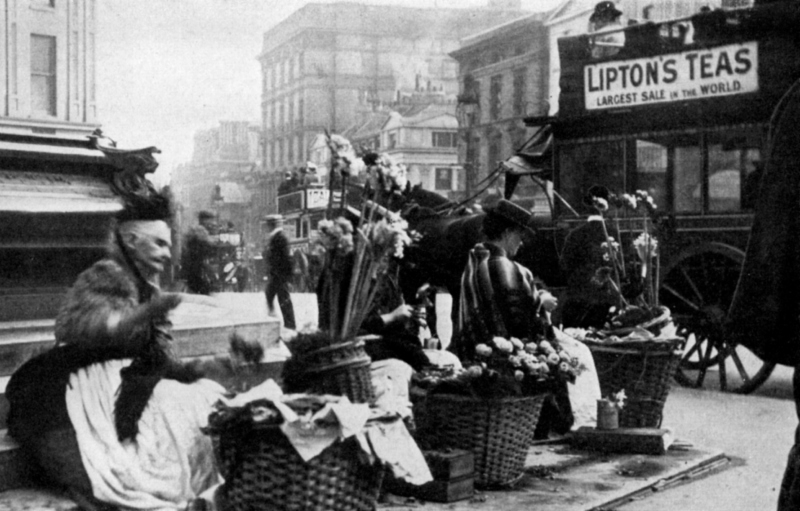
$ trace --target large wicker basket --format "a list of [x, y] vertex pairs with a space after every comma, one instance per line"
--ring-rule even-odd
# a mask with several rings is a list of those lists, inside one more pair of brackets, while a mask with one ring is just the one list
[[346, 395], [353, 403], [371, 403], [375, 401], [375, 393], [371, 379], [370, 366], [371, 360], [364, 348], [364, 340], [355, 340], [334, 345], [301, 355], [297, 365], [303, 368], [304, 389], [298, 389], [305, 392], [325, 394]]
[[649, 341], [625, 341], [611, 344], [607, 344], [585, 341], [592, 353], [597, 371], [602, 395], [606, 396], [624, 390], [627, 398], [619, 416], [619, 427], [660, 427], [663, 419], [663, 411], [673, 377], [682, 357], [682, 347], [685, 341], [681, 337], [672, 339]]
[[359, 459], [358, 446], [353, 438], [337, 442], [307, 462], [302, 460], [278, 426], [241, 426], [212, 432], [217, 460], [225, 480], [222, 496], [225, 511], [247, 511], [261, 509], [293, 511], [374, 511], [384, 471], [365, 464]]
[[474, 455], [476, 487], [487, 489], [506, 487], [514, 484], [522, 476], [529, 447], [533, 440], [534, 433], [545, 395], [496, 399], [485, 399], [446, 394], [431, 394], [415, 401], [414, 414], [421, 417], [417, 437], [422, 444], [437, 449], [456, 448], [471, 451]]

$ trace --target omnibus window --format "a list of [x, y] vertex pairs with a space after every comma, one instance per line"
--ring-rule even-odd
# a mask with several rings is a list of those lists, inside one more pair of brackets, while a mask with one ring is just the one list
[[625, 189], [624, 172], [624, 153], [622, 141], [610, 141], [608, 142], [590, 142], [561, 146], [559, 153], [559, 186], [561, 195], [578, 211], [584, 214], [590, 214], [596, 211], [583, 203], [583, 198], [591, 186], [596, 185], [604, 186], [614, 193], [619, 193]]
[[756, 171], [760, 157], [760, 138], [757, 132], [739, 131], [731, 131], [710, 139], [708, 147], [709, 188], [709, 210], [715, 212], [729, 212], [752, 208], [759, 175]]
[[717, 212], [739, 210], [741, 205], [741, 150], [734, 148], [726, 149], [723, 144], [710, 144], [708, 149], [709, 165], [709, 210]]
[[636, 163], [634, 181], [635, 190], [644, 190], [651, 196], [659, 209], [664, 210], [667, 202], [667, 184], [666, 180], [667, 172], [669, 147], [665, 144], [642, 140], [636, 140]]
[[674, 178], [673, 183], [674, 209], [676, 213], [695, 212], [702, 212], [702, 155], [699, 144], [674, 147]]

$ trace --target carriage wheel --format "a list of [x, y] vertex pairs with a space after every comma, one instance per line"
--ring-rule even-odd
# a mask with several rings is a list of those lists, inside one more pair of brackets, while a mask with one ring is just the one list
[[737, 248], [720, 243], [707, 243], [686, 249], [664, 270], [659, 298], [662, 304], [670, 308], [679, 335], [687, 340], [682, 360], [675, 379], [682, 385], [695, 388], [715, 388], [722, 391], [741, 393], [749, 393], [757, 389], [770, 375], [776, 364], [764, 362], [744, 346], [727, 343], [723, 335], [723, 323], [732, 300], [744, 259], [744, 253]]

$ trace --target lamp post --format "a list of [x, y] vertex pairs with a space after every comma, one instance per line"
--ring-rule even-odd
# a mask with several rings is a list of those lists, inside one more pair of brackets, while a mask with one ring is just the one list
[[465, 193], [467, 198], [471, 197], [472, 193], [472, 185], [475, 169], [474, 163], [473, 138], [472, 130], [479, 110], [479, 100], [476, 94], [471, 89], [457, 97], [456, 113], [460, 134], [463, 138], [465, 145], [465, 158], [463, 164], [465, 179]]

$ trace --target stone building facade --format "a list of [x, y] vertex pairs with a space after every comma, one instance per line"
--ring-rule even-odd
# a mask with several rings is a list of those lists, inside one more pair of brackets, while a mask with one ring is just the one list
[[549, 106], [547, 100], [548, 57], [546, 28], [543, 24], [544, 14], [536, 13], [464, 39], [462, 47], [450, 54], [458, 62], [461, 87], [457, 108], [459, 127], [459, 160], [464, 163], [466, 181], [465, 186], [467, 195], [475, 195], [482, 191], [484, 195], [497, 196], [502, 194], [503, 178], [482, 182], [497, 169], [499, 163], [513, 155], [533, 133], [523, 122], [524, 118], [546, 114]]
[[4, 99], [0, 107], [0, 131], [8, 133], [87, 136], [97, 127], [96, 76], [95, 64], [96, 60], [97, 7], [96, 0], [23, 0], [6, 3], [0, 14], [5, 51], [0, 70], [0, 90]]
[[501, 2], [482, 9], [432, 9], [363, 5], [354, 3], [308, 4], [264, 34], [262, 53], [258, 57], [262, 70], [262, 122], [265, 137], [264, 168], [269, 172], [281, 173], [302, 165], [308, 158], [308, 148], [318, 134], [326, 132], [337, 133], [356, 124], [364, 112], [370, 112], [376, 105], [407, 101], [413, 94], [433, 92], [455, 99], [458, 89], [457, 64], [448, 54], [458, 48], [460, 39], [523, 15], [517, 2]]

